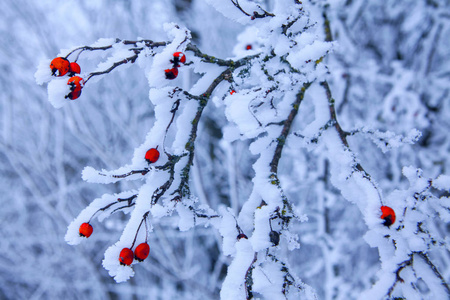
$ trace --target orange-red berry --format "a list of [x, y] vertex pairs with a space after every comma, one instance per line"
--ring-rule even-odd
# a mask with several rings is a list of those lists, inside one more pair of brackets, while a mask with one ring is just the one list
[[252, 49], [252, 45], [250, 44], [249, 43], [246, 47], [246, 50], [251, 50]]
[[382, 211], [381, 219], [385, 220], [384, 221], [383, 225], [388, 227], [395, 223], [396, 217], [395, 213], [393, 209], [387, 206], [381, 206], [381, 213]]
[[88, 238], [93, 232], [93, 227], [88, 223], [82, 223], [79, 229], [79, 234], [80, 236]]
[[232, 95], [237, 92], [235, 90], [231, 90], [230, 93], [230, 95]]
[[150, 249], [149, 245], [146, 243], [140, 243], [136, 248], [134, 252], [134, 256], [138, 261], [142, 261], [146, 259], [148, 257]]
[[160, 152], [155, 148], [152, 148], [148, 150], [145, 155], [145, 159], [150, 165], [150, 163], [154, 163], [158, 160], [160, 156]]
[[69, 71], [73, 74], [80, 74], [81, 70], [81, 69], [78, 63], [74, 62], [71, 62], [69, 65]]
[[69, 69], [70, 63], [66, 58], [60, 57], [54, 58], [51, 62], [50, 66], [52, 73], [53, 76], [59, 76], [57, 77], [63, 76], [68, 73]]
[[172, 80], [176, 78], [178, 74], [178, 69], [175, 67], [171, 69], [166, 69], [165, 72], [166, 79], [168, 79]]
[[128, 248], [123, 248], [120, 253], [119, 258], [119, 260], [122, 265], [131, 265], [131, 264], [133, 261], [133, 255], [134, 257], [132, 250], [131, 250]]

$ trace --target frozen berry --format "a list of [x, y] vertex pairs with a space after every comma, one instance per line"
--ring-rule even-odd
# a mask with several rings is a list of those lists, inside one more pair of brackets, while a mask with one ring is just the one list
[[174, 65], [179, 66], [179, 62], [183, 63], [184, 65], [186, 62], [186, 56], [181, 52], [175, 52], [173, 55], [173, 59], [172, 61]]
[[93, 232], [93, 227], [88, 223], [82, 223], [79, 229], [79, 235], [82, 237], [86, 237], [86, 238], [90, 237], [90, 236]]
[[59, 76], [57, 77], [63, 76], [68, 73], [69, 69], [70, 62], [65, 58], [61, 57], [57, 57], [51, 61], [50, 67], [52, 71], [52, 75], [55, 76]]
[[148, 150], [145, 155], [145, 159], [150, 165], [150, 163], [154, 163], [159, 159], [160, 153], [156, 148], [152, 148]]
[[230, 93], [230, 95], [232, 95], [237, 92], [235, 90], [231, 90]]
[[134, 256], [138, 261], [142, 261], [146, 259], [148, 257], [150, 249], [149, 245], [146, 243], [140, 243], [136, 248], [134, 252]]
[[81, 69], [78, 63], [74, 62], [71, 62], [69, 66], [69, 72], [71, 72], [73, 74], [80, 74], [81, 70]]
[[168, 79], [172, 80], [176, 78], [178, 74], [178, 69], [175, 67], [171, 69], [166, 69], [165, 72], [166, 79]]
[[269, 234], [270, 241], [271, 241], [274, 246], [277, 246], [279, 244], [280, 240], [280, 236], [278, 232], [272, 230]]
[[249, 43], [246, 47], [246, 50], [251, 50], [252, 49], [252, 45], [250, 44]]
[[387, 206], [381, 206], [381, 213], [382, 211], [381, 219], [385, 220], [384, 221], [383, 225], [388, 227], [395, 223], [396, 218], [395, 213], [393, 209]]
[[120, 263], [123, 265], [131, 265], [131, 264], [133, 261], [133, 251], [128, 248], [123, 248], [120, 253], [119, 258]]

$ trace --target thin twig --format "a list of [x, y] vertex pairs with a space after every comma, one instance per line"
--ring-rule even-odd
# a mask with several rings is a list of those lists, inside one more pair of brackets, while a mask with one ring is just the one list
[[[322, 81], [320, 84], [325, 90], [328, 101], [328, 103], [330, 114], [330, 120], [334, 121], [334, 126], [338, 134], [340, 139], [344, 146], [347, 150], [351, 151], [347, 139], [348, 133], [343, 130], [340, 125], [337, 119], [335, 107], [335, 101], [332, 96], [330, 88], [327, 81]], [[354, 169], [362, 173], [364, 178], [365, 178], [370, 182], [377, 192], [379, 198], [380, 204], [384, 204], [379, 189], [373, 181], [369, 173], [366, 172], [359, 162], [354, 159]]]

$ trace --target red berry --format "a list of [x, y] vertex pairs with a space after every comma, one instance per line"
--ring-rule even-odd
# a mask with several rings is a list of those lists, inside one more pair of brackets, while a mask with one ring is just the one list
[[93, 232], [93, 227], [88, 223], [82, 223], [79, 229], [79, 232], [80, 236], [88, 238]]
[[149, 245], [146, 243], [140, 243], [136, 248], [134, 254], [135, 258], [139, 261], [143, 261], [144, 260], [148, 257], [150, 249]]
[[81, 88], [76, 88], [65, 97], [71, 99], [69, 100], [74, 100], [78, 98], [79, 98], [79, 95], [80, 97], [82, 90], [81, 92]]
[[168, 79], [172, 80], [176, 78], [178, 74], [178, 69], [175, 67], [171, 69], [166, 69], [165, 72], [166, 79]]
[[252, 45], [250, 44], [249, 43], [246, 47], [246, 50], [251, 50], [252, 49]]
[[74, 91], [76, 89], [81, 89], [83, 87], [84, 83], [84, 79], [78, 76], [73, 76], [71, 77], [70, 77], [67, 83], [70, 87], [71, 91]]
[[388, 227], [395, 223], [396, 218], [395, 213], [393, 209], [387, 206], [381, 206], [381, 213], [382, 211], [381, 219], [384, 219], [384, 221], [383, 225]]
[[67, 96], [66, 94], [65, 98], [69, 98], [70, 100], [74, 100], [78, 98], [81, 94], [81, 90], [84, 84], [84, 79], [78, 76], [73, 76], [70, 78], [69, 79], [67, 84], [70, 86], [70, 91], [71, 91]]
[[61, 57], [57, 57], [51, 61], [50, 67], [52, 71], [52, 75], [55, 76], [59, 76], [57, 77], [63, 76], [68, 73], [69, 69], [70, 62], [65, 58]]
[[237, 237], [238, 241], [239, 240], [243, 238], [248, 239], [248, 238], [244, 233], [240, 233]]
[[173, 63], [178, 65], [178, 62], [180, 62], [184, 64], [186, 61], [186, 55], [185, 57], [184, 53], [180, 52], [176, 52], [173, 54], [174, 60], [173, 58]]
[[120, 253], [119, 258], [120, 263], [123, 265], [131, 265], [131, 264], [133, 261], [133, 251], [128, 248], [123, 248]]
[[233, 90], [231, 92], [230, 90], [230, 95], [232, 95], [237, 91]]
[[152, 148], [148, 150], [145, 155], [145, 159], [150, 165], [150, 163], [154, 163], [159, 159], [160, 153], [156, 148]]
[[71, 62], [69, 65], [69, 71], [74, 74], [80, 74], [81, 70], [81, 69], [78, 63], [74, 62]]

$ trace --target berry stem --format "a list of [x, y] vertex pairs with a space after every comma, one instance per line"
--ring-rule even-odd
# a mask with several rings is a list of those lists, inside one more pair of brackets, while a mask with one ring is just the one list
[[[147, 211], [143, 216], [141, 221], [136, 232], [134, 239], [130, 248], [131, 249], [133, 248], [137, 239], [137, 236], [142, 225], [146, 219], [149, 213], [149, 211]], [[148, 230], [146, 222], [145, 221], [146, 231], [146, 241], [147, 243]]]

